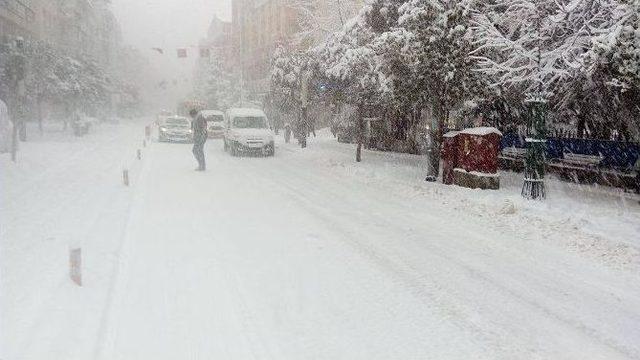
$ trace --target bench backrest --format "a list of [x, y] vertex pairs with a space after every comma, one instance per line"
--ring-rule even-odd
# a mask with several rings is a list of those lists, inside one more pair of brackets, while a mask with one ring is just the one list
[[526, 149], [513, 147], [507, 147], [502, 150], [502, 154], [508, 156], [512, 156], [517, 157], [524, 156], [526, 153]]
[[589, 155], [570, 153], [564, 153], [564, 159], [572, 162], [588, 164], [593, 165], [599, 165], [604, 159], [604, 157], [597, 155]]

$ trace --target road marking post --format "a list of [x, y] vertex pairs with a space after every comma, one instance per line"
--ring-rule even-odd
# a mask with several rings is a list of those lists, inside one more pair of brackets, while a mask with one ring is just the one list
[[140, 160], [142, 159], [142, 154], [140, 149], [138, 149], [137, 152], [137, 159]]
[[129, 173], [127, 169], [124, 169], [123, 172], [123, 183], [125, 186], [129, 186]]
[[70, 249], [70, 279], [78, 286], [82, 287], [82, 259], [81, 248], [76, 248], [74, 249]]

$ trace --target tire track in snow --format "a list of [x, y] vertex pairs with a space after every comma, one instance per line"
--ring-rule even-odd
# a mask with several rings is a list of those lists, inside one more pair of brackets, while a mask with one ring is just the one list
[[[605, 345], [628, 358], [634, 358], [639, 356], [637, 350], [626, 347], [593, 328], [588, 327], [582, 323], [562, 315], [541, 304], [521, 295], [503, 284], [495, 281], [492, 277], [476, 268], [470, 267], [446, 254], [432, 243], [423, 243], [429, 246], [429, 253], [445, 259], [447, 263], [454, 264], [465, 272], [467, 277], [481, 281], [498, 290], [497, 294], [502, 296], [506, 294], [528, 307], [530, 311], [543, 314], [573, 329], [578, 330], [584, 335]], [[323, 185], [328, 182], [309, 179], [308, 174], [293, 170], [287, 172], [288, 183], [278, 183], [285, 186], [299, 198], [307, 201], [300, 201], [300, 205], [306, 207], [330, 226], [337, 226], [337, 222], [341, 221], [341, 216], [326, 216], [323, 208], [317, 205], [309, 205], [330, 201], [347, 203], [349, 201], [329, 187]], [[398, 258], [394, 261], [379, 254], [375, 248], [356, 240], [357, 235], [344, 238], [352, 242], [356, 249], [363, 251], [363, 254], [380, 263], [389, 271], [395, 272], [412, 289], [424, 287], [424, 278], [419, 275], [411, 265]], [[348, 234], [350, 225], [371, 222], [370, 216], [375, 217], [377, 223], [393, 226], [386, 217], [369, 213], [365, 219], [358, 212], [354, 211], [350, 213], [344, 213], [343, 216], [355, 218], [352, 224], [344, 223], [342, 231]], [[479, 325], [475, 330], [480, 333], [490, 333], [491, 329], [484, 328]], [[503, 344], [495, 344], [497, 348], [508, 348], [507, 343], [509, 339], [505, 338]], [[277, 178], [270, 167], [265, 167], [262, 171], [271, 171], [273, 176], [264, 178], [270, 179]], [[300, 189], [300, 184], [312, 184], [317, 187], [310, 186], [304, 191]], [[436, 287], [436, 292], [445, 289], [432, 282], [436, 279], [429, 279]], [[430, 293], [431, 289], [420, 293], [434, 298]], [[452, 303], [440, 304], [445, 307], [450, 307]], [[458, 310], [454, 314], [460, 314], [464, 311]], [[416, 216], [408, 213], [409, 219]], [[454, 292], [449, 292], [450, 295], [458, 295]], [[322, 192], [318, 191], [318, 187], [322, 187]], [[387, 203], [394, 200], [387, 199]], [[293, 176], [296, 180], [292, 181]], [[380, 260], [381, 256], [384, 260]]]

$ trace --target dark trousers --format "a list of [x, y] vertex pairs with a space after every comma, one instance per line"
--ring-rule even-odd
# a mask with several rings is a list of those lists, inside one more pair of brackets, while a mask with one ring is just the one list
[[196, 160], [197, 160], [200, 169], [206, 169], [205, 157], [204, 150], [205, 141], [197, 140], [195, 142], [194, 140], [194, 145], [192, 151]]

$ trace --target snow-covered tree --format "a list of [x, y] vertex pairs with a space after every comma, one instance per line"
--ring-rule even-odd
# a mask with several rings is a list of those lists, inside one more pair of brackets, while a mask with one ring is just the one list
[[399, 8], [398, 27], [392, 30], [387, 38], [404, 45], [393, 48], [393, 53], [398, 53], [402, 55], [401, 64], [408, 66], [408, 80], [403, 83], [412, 96], [407, 97], [421, 108], [429, 108], [434, 120], [430, 127], [434, 149], [430, 152], [431, 160], [430, 178], [436, 178], [439, 170], [439, 150], [443, 128], [448, 124], [451, 111], [462, 106], [463, 101], [472, 98], [481, 91], [479, 75], [474, 71], [474, 59], [468, 54], [473, 50], [471, 32], [469, 28], [470, 10], [469, 1], [430, 0], [409, 0]]
[[[306, 137], [310, 126], [309, 117], [310, 104], [317, 95], [315, 89], [312, 70], [315, 66], [315, 61], [308, 53], [287, 49], [280, 45], [274, 53], [271, 66], [270, 87], [270, 105], [274, 108], [280, 109], [272, 114], [276, 118], [276, 122], [284, 124], [287, 117], [290, 122], [296, 125], [298, 139], [304, 148], [306, 144]], [[306, 86], [306, 103], [303, 103], [303, 86]]]
[[336, 33], [322, 46], [315, 49], [320, 64], [318, 69], [324, 76], [332, 81], [342, 94], [346, 102], [358, 107], [358, 119], [357, 123], [358, 135], [358, 146], [356, 152], [356, 161], [361, 161], [361, 150], [363, 138], [363, 112], [366, 107], [378, 102], [381, 98], [381, 93], [384, 86], [385, 78], [379, 67], [379, 55], [371, 44], [376, 34], [375, 27], [383, 28], [384, 20], [370, 14], [381, 11], [377, 4], [368, 4], [359, 14], [345, 25], [342, 30]]
[[356, 15], [361, 6], [360, 0], [285, 0], [285, 5], [296, 13], [299, 27], [299, 31], [294, 38], [296, 43], [314, 46], [323, 42], [335, 32], [340, 30], [346, 23], [351, 18]]
[[[15, 105], [20, 104], [19, 108], [14, 110], [21, 112], [23, 117], [30, 117], [42, 120], [41, 105], [46, 102], [64, 105], [68, 113], [77, 110], [83, 110], [87, 112], [95, 112], [107, 105], [112, 89], [111, 81], [100, 66], [92, 59], [83, 57], [78, 59], [63, 55], [46, 43], [37, 41], [25, 41], [20, 49], [4, 46], [0, 57], [2, 64], [19, 56], [24, 64], [24, 98], [19, 101], [12, 101]], [[0, 91], [15, 96], [14, 81], [6, 77], [14, 76], [5, 71], [1, 83], [5, 84]], [[16, 66], [11, 64], [0, 65], [13, 74]]]
[[544, 142], [546, 138], [546, 121], [548, 102], [575, 79], [580, 79], [582, 74], [592, 74], [598, 67], [598, 57], [592, 55], [591, 49], [595, 39], [619, 32], [632, 12], [624, 9], [633, 8], [633, 4], [615, 0], [498, 0], [493, 3], [479, 5], [473, 19], [477, 48], [473, 51], [478, 63], [478, 69], [492, 78], [494, 86], [516, 87], [529, 96], [530, 104], [528, 150], [523, 196], [530, 198], [544, 197]]
[[215, 54], [211, 58], [201, 63], [195, 78], [197, 79], [195, 86], [195, 90], [196, 96], [206, 102], [209, 107], [213, 109], [226, 109], [230, 107], [238, 101], [240, 97], [239, 83], [235, 78], [234, 74], [223, 66]]
[[616, 133], [624, 140], [640, 139], [640, 47], [640, 0], [625, 2], [618, 2], [611, 12], [608, 21], [603, 29], [594, 29], [591, 43], [584, 56], [586, 66], [574, 72], [573, 80], [563, 85], [557, 95], [555, 107], [559, 120], [570, 119], [575, 121], [579, 136], [586, 136], [609, 139]]

